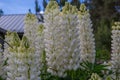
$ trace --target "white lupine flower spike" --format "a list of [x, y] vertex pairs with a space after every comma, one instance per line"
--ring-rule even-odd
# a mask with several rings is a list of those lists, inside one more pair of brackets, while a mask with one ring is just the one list
[[4, 43], [4, 50], [3, 55], [4, 53], [3, 57], [4, 55], [4, 60], [6, 60], [8, 58], [9, 54], [8, 48], [12, 46], [10, 45], [8, 45], [12, 38], [13, 37], [11, 32], [8, 31], [5, 36], [5, 41], [9, 43], [7, 44], [8, 43]]
[[28, 38], [31, 44], [31, 47], [35, 47], [35, 39], [37, 36], [36, 32], [37, 32], [39, 25], [37, 18], [34, 14], [29, 13], [26, 15], [25, 22], [24, 31], [24, 35]]
[[65, 69], [64, 68], [63, 64], [65, 63], [61, 62], [64, 60], [62, 60], [63, 58], [63, 54], [61, 52], [61, 48], [62, 50], [63, 46], [61, 42], [62, 37], [61, 39], [62, 34], [61, 36], [62, 32], [61, 30], [62, 28], [58, 25], [60, 25], [59, 20], [60, 22], [59, 15], [60, 11], [59, 10], [58, 4], [54, 1], [50, 1], [46, 8], [45, 14], [44, 17], [44, 22], [45, 20], [44, 27], [45, 25], [44, 34], [45, 50], [46, 54], [46, 58], [48, 69], [47, 71], [51, 73], [52, 75], [56, 75], [62, 77], [64, 74]]
[[77, 26], [77, 10], [74, 6], [73, 8], [69, 3], [66, 3], [65, 7], [63, 7], [63, 10], [60, 14], [59, 8], [56, 2], [52, 1], [48, 4], [48, 5], [45, 12], [45, 22], [44, 24], [45, 28], [44, 33], [45, 38], [44, 36], [45, 45], [46, 57], [48, 68], [48, 72], [49, 72], [54, 75], [56, 75], [62, 77], [66, 76], [65, 70], [77, 69], [79, 66], [79, 62], [80, 58], [79, 53], [79, 45], [78, 34], [78, 30], [76, 26]]
[[6, 77], [5, 72], [5, 71], [4, 67], [5, 69], [4, 64], [5, 61], [3, 57], [5, 57], [3, 55], [2, 48], [1, 50], [2, 45], [0, 43], [0, 50], [1, 48], [0, 57], [0, 77], [5, 78]]
[[41, 24], [38, 28], [37, 32], [36, 33], [37, 37], [35, 39], [35, 56], [34, 54], [35, 58], [35, 63], [37, 64], [36, 68], [37, 66], [39, 71], [41, 70], [44, 63], [43, 64], [42, 56], [44, 53], [45, 48], [43, 47], [45, 47], [44, 44], [44, 33], [43, 29], [44, 31], [44, 26], [42, 25]]
[[39, 70], [36, 66], [39, 64], [37, 63], [36, 62], [34, 58], [36, 58], [33, 53], [34, 51], [34, 49], [30, 47], [30, 43], [29, 42], [25, 36], [23, 36], [22, 40], [19, 39], [17, 34], [16, 33], [12, 33], [13, 37], [14, 38], [10, 41], [10, 45], [14, 46], [11, 48], [10, 46], [9, 49], [8, 48], [10, 54], [7, 62], [7, 68], [6, 66], [7, 74], [7, 80], [40, 80], [40, 75], [39, 77], [40, 73]]
[[64, 56], [63, 60], [64, 60], [66, 70], [70, 70], [74, 69], [75, 70], [79, 68], [80, 67], [79, 63], [80, 65], [80, 56], [79, 41], [79, 35], [77, 27], [78, 23], [77, 20], [78, 22], [77, 13], [78, 11], [76, 7], [71, 5], [69, 4], [71, 3], [66, 3], [64, 7], [63, 6], [63, 10], [61, 14], [61, 20], [60, 24], [61, 23], [60, 27], [64, 28], [63, 29], [62, 33], [64, 33], [63, 37], [63, 41], [64, 47], [62, 48], [64, 52], [63, 51]]
[[86, 60], [93, 63], [95, 62], [95, 41], [92, 27], [92, 23], [90, 19], [90, 15], [87, 9], [86, 10], [86, 6], [83, 4], [81, 4], [80, 9], [80, 11], [78, 13], [79, 21], [78, 19], [79, 25], [78, 26], [79, 32], [80, 46], [80, 48], [81, 60], [86, 61]]
[[34, 53], [33, 51], [34, 56], [33, 54], [34, 58], [33, 59], [35, 64], [37, 65], [35, 67], [37, 68], [37, 72], [40, 73], [40, 71], [42, 64], [41, 56], [44, 50], [44, 42], [43, 37], [44, 39], [43, 34], [44, 36], [43, 31], [44, 27], [41, 25], [40, 24], [37, 19], [37, 17], [33, 14], [27, 14], [26, 16], [25, 23], [25, 27], [24, 28], [25, 32], [24, 30], [25, 34], [25, 35], [29, 40], [31, 44], [30, 45], [31, 48], [34, 48]]
[[111, 35], [112, 39], [112, 46], [111, 44], [112, 48], [111, 61], [111, 68], [114, 73], [112, 76], [114, 79], [119, 80], [120, 80], [120, 22], [115, 22], [113, 26], [112, 27], [112, 37]]

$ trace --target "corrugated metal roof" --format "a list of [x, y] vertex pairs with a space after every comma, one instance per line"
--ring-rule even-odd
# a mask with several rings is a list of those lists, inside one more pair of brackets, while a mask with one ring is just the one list
[[4, 15], [0, 17], [0, 28], [7, 31], [14, 31], [19, 33], [23, 33], [24, 31], [24, 23], [25, 15], [27, 14], [12, 14], [8, 15]]
[[[6, 33], [4, 32], [8, 31], [12, 31], [13, 32], [14, 31], [18, 33], [24, 33], [24, 22], [26, 15], [27, 14], [10, 14], [8, 15], [2, 15], [0, 18], [0, 32]], [[43, 14], [40, 14], [36, 15], [36, 16], [38, 20], [38, 23], [41, 24], [45, 21], [43, 21], [44, 17], [43, 19]]]

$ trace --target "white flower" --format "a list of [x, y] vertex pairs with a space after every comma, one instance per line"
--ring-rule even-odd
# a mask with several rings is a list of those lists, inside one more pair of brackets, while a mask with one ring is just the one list
[[0, 77], [5, 78], [6, 74], [5, 76], [5, 72], [4, 67], [5, 69], [4, 63], [3, 54], [4, 53], [0, 52]]
[[[78, 68], [79, 60], [80, 59], [79, 52], [79, 45], [78, 34], [78, 30], [76, 26], [77, 26], [77, 12], [76, 8], [71, 6], [70, 4], [66, 3], [66, 6], [64, 7], [62, 12], [60, 13], [58, 6], [55, 1], [51, 1], [48, 5], [45, 12], [45, 18], [44, 16], [45, 22], [44, 24], [45, 28], [44, 33], [45, 49], [46, 53], [46, 57], [48, 68], [48, 70], [47, 71], [54, 75], [60, 76], [61, 77], [65, 77], [66, 75], [65, 71], [67, 70], [76, 69]], [[69, 8], [69, 10], [67, 9], [65, 8]], [[77, 64], [77, 68], [76, 66]]]
[[81, 60], [86, 61], [86, 60], [93, 63], [95, 62], [95, 41], [94, 36], [92, 32], [93, 32], [92, 25], [92, 23], [90, 19], [90, 15], [88, 11], [87, 12], [86, 8], [84, 4], [81, 4], [80, 10], [78, 15], [79, 21], [78, 19], [79, 25], [78, 26], [79, 32], [80, 46], [80, 50]]
[[[4, 50], [3, 55], [4, 53], [3, 57], [4, 55], [4, 60], [5, 60], [10, 56], [9, 53], [8, 48], [11, 46], [6, 43], [4, 43]], [[7, 32], [5, 36], [5, 41], [9, 43], [10, 43], [10, 42], [12, 38], [11, 32]]]
[[[34, 52], [34, 49], [31, 48], [29, 44], [29, 42], [25, 36], [23, 36], [22, 40], [19, 39], [17, 34], [16, 33], [12, 33], [13, 35], [13, 40], [10, 41], [10, 45], [14, 46], [11, 48], [10, 46], [8, 50], [10, 54], [10, 56], [8, 58], [6, 70], [7, 70], [7, 80], [40, 80], [39, 75], [40, 75], [40, 71], [38, 67], [38, 61], [36, 64], [35, 59], [36, 58], [34, 53], [33, 55]], [[34, 76], [36, 77], [33, 77]]]
[[45, 12], [44, 19], [45, 20], [44, 27], [45, 25], [44, 33], [44, 37], [45, 47], [46, 57], [48, 69], [47, 71], [51, 73], [53, 75], [58, 75], [60, 71], [60, 75], [64, 75], [64, 71], [61, 72], [61, 69], [64, 69], [64, 66], [61, 64], [63, 60], [62, 60], [64, 55], [61, 55], [60, 57], [61, 49], [62, 47], [63, 49], [63, 43], [62, 45], [61, 40], [62, 34], [61, 36], [62, 31], [60, 26], [58, 25], [60, 25], [59, 22], [60, 21], [59, 16], [58, 16], [60, 12], [58, 6], [56, 2], [52, 1], [48, 4], [48, 5]]
[[39, 24], [36, 16], [33, 14], [28, 13], [26, 16], [25, 21], [24, 31], [24, 35], [28, 38], [31, 44], [31, 47], [34, 47], [35, 45], [35, 40], [37, 36], [36, 33], [38, 29]]
[[88, 80], [102, 80], [102, 79], [98, 74], [94, 73], [92, 73], [91, 78]]
[[43, 29], [44, 31], [44, 26], [42, 25], [41, 24], [38, 28], [38, 29], [36, 33], [37, 37], [35, 39], [35, 56], [34, 54], [35, 60], [35, 64], [37, 64], [36, 67], [38, 67], [39, 70], [41, 70], [43, 64], [42, 61], [43, 63], [42, 56], [44, 53], [45, 48], [43, 47], [45, 46], [44, 43], [44, 34]]
[[[24, 30], [25, 34], [29, 40], [31, 44], [30, 45], [33, 49], [34, 47], [34, 53], [31, 54], [35, 54], [31, 56], [33, 56], [33, 60], [34, 62], [32, 64], [37, 66], [35, 66], [37, 69], [36, 73], [37, 71], [38, 75], [40, 71], [42, 66], [42, 55], [44, 51], [44, 38], [43, 40], [44, 36], [44, 33], [43, 32], [44, 26], [39, 24], [37, 19], [35, 15], [31, 14], [27, 14], [29, 15], [26, 15], [25, 26], [24, 28], [25, 32]], [[30, 61], [29, 61], [30, 63], [32, 62]]]
[[[77, 21], [77, 15], [75, 14], [63, 14], [62, 19], [60, 23], [61, 23], [61, 26], [59, 27], [63, 27], [63, 29], [62, 33], [64, 33], [64, 35], [62, 39], [63, 48], [62, 49], [63, 53], [62, 54], [64, 55], [63, 60], [65, 61], [64, 64], [65, 66], [69, 66], [65, 68], [70, 70], [74, 69], [78, 69], [73, 67], [76, 67], [76, 65], [80, 64], [80, 59], [79, 44], [78, 36]], [[65, 4], [68, 5], [70, 4]], [[73, 8], [72, 5], [71, 7]], [[64, 8], [63, 9], [64, 11]]]
[[114, 26], [112, 26], [112, 30], [113, 28], [112, 33], [112, 37], [111, 35], [112, 39], [112, 48], [111, 61], [111, 68], [114, 73], [112, 76], [112, 78], [117, 79], [119, 80], [120, 78], [120, 22], [115, 22]]

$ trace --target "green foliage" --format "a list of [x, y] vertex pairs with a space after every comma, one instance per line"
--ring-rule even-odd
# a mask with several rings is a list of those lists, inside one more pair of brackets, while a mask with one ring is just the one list
[[47, 66], [46, 57], [46, 53], [47, 52], [43, 51], [42, 55], [41, 59], [42, 57], [42, 67], [40, 71], [41, 71], [40, 77], [41, 75], [42, 80], [48, 80], [50, 77], [50, 75], [47, 71]]
[[85, 70], [90, 74], [95, 73], [96, 73], [101, 76], [105, 75], [102, 73], [102, 71], [106, 71], [109, 70], [105, 68], [109, 65], [106, 65], [95, 63], [94, 64], [90, 63], [87, 61], [83, 63], [82, 62], [81, 67]]
[[11, 45], [16, 46], [18, 46], [16, 47], [20, 46], [20, 39], [17, 33], [13, 32], [15, 33], [12, 33], [12, 39], [10, 43]]
[[96, 61], [98, 62], [102, 62], [110, 60], [110, 53], [104, 46], [104, 48], [96, 50]]
[[25, 49], [28, 49], [30, 47], [29, 43], [29, 39], [28, 41], [27, 37], [23, 36], [22, 40], [20, 44], [21, 47], [25, 47]]
[[93, 22], [93, 26], [95, 35], [96, 43], [97, 60], [108, 60], [110, 59], [111, 47], [111, 28], [113, 21], [115, 21], [120, 20], [120, 16], [119, 18], [120, 15], [115, 8], [116, 5], [120, 5], [119, 3], [120, 1], [118, 0], [108, 0], [110, 1], [104, 0], [92, 0], [91, 3], [88, 4], [89, 7], [90, 5], [90, 10], [91, 18]]
[[111, 30], [108, 25], [109, 23], [107, 21], [103, 20], [102, 19], [98, 25], [100, 26], [97, 27], [97, 31], [95, 35], [97, 47], [98, 48], [102, 47], [100, 46], [105, 46], [106, 49], [110, 50], [111, 40], [111, 35], [110, 37], [111, 33]]
[[0, 76], [0, 80], [4, 80], [1, 78]]
[[93, 64], [87, 61], [86, 61], [82, 63], [81, 64], [80, 66], [82, 67], [76, 70], [73, 70], [67, 71], [67, 75], [68, 74], [66, 78], [65, 76], [65, 80], [88, 80], [92, 74], [92, 73], [96, 73], [101, 76], [103, 77], [105, 75], [101, 72], [103, 71], [107, 71], [109, 70], [105, 68], [109, 65], [97, 64], [98, 63]]
[[[92, 6], [91, 10], [90, 11], [94, 22], [96, 22], [100, 23], [98, 22], [102, 20], [100, 19], [103, 19], [109, 21], [114, 20], [112, 19], [116, 20], [114, 19], [118, 20], [118, 14], [119, 14], [115, 9], [116, 4], [115, 3], [119, 2], [116, 0], [108, 0], [110, 1], [102, 0], [92, 0], [90, 5]], [[95, 28], [97, 23], [95, 23], [94, 27], [95, 25]]]
[[96, 50], [97, 60], [102, 60], [100, 59], [105, 60], [109, 60], [110, 58], [111, 42], [111, 29], [106, 25], [110, 24], [104, 20], [101, 20], [101, 21], [98, 26], [97, 28], [97, 32], [95, 32], [96, 46]]

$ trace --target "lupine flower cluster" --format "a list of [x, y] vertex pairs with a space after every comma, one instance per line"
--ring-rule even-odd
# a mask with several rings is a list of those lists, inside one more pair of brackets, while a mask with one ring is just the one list
[[[4, 64], [6, 60], [9, 59], [10, 54], [11, 55], [8, 49], [9, 47], [13, 48], [12, 47], [9, 43], [13, 38], [12, 34], [13, 33], [8, 31], [5, 36], [5, 41], [8, 43], [4, 43], [4, 49], [3, 56]], [[6, 66], [5, 64], [3, 69], [4, 69], [5, 76], [4, 74], [5, 78], [4, 76], [5, 80], [7, 76], [6, 77], [7, 69], [6, 71]]]
[[[40, 72], [42, 60], [41, 55], [42, 54], [44, 50], [43, 37], [43, 28], [44, 30], [43, 26], [39, 25], [38, 21], [37, 23], [37, 18], [32, 14], [27, 14], [25, 21], [25, 29], [24, 27], [25, 33], [21, 41], [16, 33], [8, 32], [7, 33], [5, 37], [6, 44], [5, 42], [4, 46], [3, 59], [2, 58], [2, 56], [0, 56], [1, 59], [3, 60], [4, 58], [4, 62], [6, 65], [3, 68], [2, 66], [2, 62], [0, 61], [1, 63], [0, 70], [3, 70], [0, 73], [0, 74], [5, 73], [6, 73], [7, 78], [5, 76], [6, 80], [40, 80]], [[28, 37], [26, 38], [25, 35], [26, 36]], [[5, 62], [6, 61], [7, 61], [6, 63]], [[28, 38], [28, 41], [27, 39]]]
[[[4, 52], [0, 52], [0, 77], [5, 78], [5, 74], [4, 67], [4, 61], [3, 56], [4, 58], [3, 53]], [[1, 46], [0, 44], [0, 50], [1, 48], [2, 44]]]
[[79, 52], [80, 54], [79, 50], [80, 52], [79, 45], [80, 47], [79, 42], [79, 38], [78, 40], [79, 35], [77, 26], [78, 24], [77, 19], [78, 21], [77, 16], [77, 8], [74, 6], [70, 5], [70, 3], [66, 3], [64, 7], [63, 6], [63, 10], [61, 14], [61, 21], [63, 21], [59, 23], [61, 23], [61, 26], [59, 27], [64, 27], [64, 31], [62, 31], [64, 34], [64, 39], [63, 37], [64, 41], [63, 43], [64, 45], [63, 49], [65, 50], [65, 53], [63, 53], [65, 57], [66, 63], [65, 62], [66, 66], [66, 69], [70, 70], [74, 69], [75, 70], [79, 68], [80, 67], [79, 63], [80, 65], [80, 56]]
[[[6, 60], [10, 54], [9, 53], [8, 48], [13, 46], [9, 45], [9, 43], [7, 44], [8, 43], [4, 43], [4, 50], [3, 55], [4, 53], [3, 57], [4, 55], [4, 60]], [[13, 36], [11, 35], [12, 33], [8, 31], [5, 36], [5, 40], [6, 42], [10, 42], [11, 41]]]
[[[45, 20], [44, 27], [45, 25], [44, 36], [45, 46], [46, 56], [48, 57], [46, 57], [48, 68], [48, 72], [52, 73], [53, 75], [57, 75], [61, 77], [62, 77], [66, 76], [65, 72], [66, 70], [70, 70], [74, 69], [75, 70], [79, 68], [80, 67], [80, 63], [84, 58], [84, 61], [87, 60], [91, 62], [94, 62], [95, 56], [95, 45], [93, 36], [92, 31], [92, 26], [89, 14], [86, 10], [85, 5], [82, 5], [80, 9], [82, 10], [79, 12], [79, 16], [78, 17], [78, 12], [77, 8], [71, 5], [69, 4], [71, 3], [66, 3], [62, 10], [62, 12], [59, 11], [59, 8], [56, 2], [52, 1], [48, 4], [48, 5], [45, 12]], [[83, 13], [80, 13], [81, 12]]]
[[23, 34], [27, 37], [31, 44], [30, 45], [31, 48], [34, 48], [34, 52], [31, 54], [34, 54], [34, 61], [35, 61], [37, 65], [36, 66], [38, 72], [39, 72], [42, 66], [41, 62], [42, 64], [42, 58], [41, 58], [44, 51], [44, 42], [43, 38], [44, 40], [43, 36], [44, 38], [43, 34], [44, 36], [43, 29], [44, 29], [43, 25], [41, 25], [38, 21], [36, 16], [32, 14], [28, 13], [26, 16], [25, 21], [24, 33], [26, 34]]
[[[4, 52], [0, 54], [0, 76], [6, 73], [6, 80], [42, 80], [41, 77], [42, 72], [45, 73], [41, 71], [45, 64], [47, 69], [44, 71], [50, 73], [54, 76], [62, 77], [66, 77], [67, 75], [67, 71], [72, 70], [77, 71], [77, 69], [81, 68], [80, 64], [84, 61], [88, 61], [92, 63], [96, 62], [95, 61], [95, 41], [93, 33], [92, 24], [90, 17], [89, 11], [86, 8], [84, 4], [81, 4], [79, 12], [76, 7], [71, 5], [69, 4], [71, 3], [65, 3], [65, 5], [62, 10], [61, 12], [57, 3], [58, 2], [52, 1], [50, 1], [46, 8], [44, 18], [44, 23], [42, 24], [39, 23], [36, 16], [30, 13], [26, 15], [25, 21], [24, 34], [22, 39], [20, 41], [20, 39], [16, 33], [7, 32], [7, 34], [5, 37], [5, 41], [8, 42], [4, 44]], [[111, 62], [111, 69], [112, 69], [114, 73], [111, 77], [117, 80], [119, 80], [120, 78], [120, 22], [115, 22], [114, 26], [112, 28], [112, 52], [111, 57], [112, 55]], [[90, 80], [103, 80], [95, 73], [93, 73]], [[6, 61], [4, 68], [2, 65], [4, 65], [4, 61]], [[110, 78], [105, 79], [110, 80]]]
[[[44, 31], [45, 35], [45, 44], [46, 58], [48, 65], [48, 72], [52, 73], [53, 75], [57, 75], [61, 77], [67, 76], [66, 75], [64, 70], [73, 69], [73, 65], [75, 68], [76, 66], [75, 64], [79, 65], [77, 62], [78, 58], [76, 57], [79, 52], [78, 50], [79, 48], [78, 44], [77, 37], [78, 36], [76, 27], [72, 27], [77, 25], [77, 16], [75, 15], [71, 15], [75, 13], [73, 10], [74, 10], [78, 11], [68, 3], [65, 4], [67, 5], [63, 8], [63, 12], [60, 13], [57, 3], [53, 1], [51, 1], [46, 9], [45, 20], [45, 25], [44, 23], [45, 29]], [[74, 60], [73, 58], [74, 56]], [[70, 13], [72, 14], [69, 14]]]
[[34, 52], [35, 57], [35, 61], [39, 63], [36, 65], [40, 65], [38, 67], [38, 70], [41, 70], [43, 65], [43, 60], [42, 56], [43, 56], [45, 50], [44, 47], [44, 34], [43, 29], [44, 31], [44, 27], [41, 23], [41, 26], [40, 24], [36, 33], [35, 44], [35, 49], [34, 47], [35, 51], [35, 54]]
[[112, 46], [111, 44], [112, 48], [111, 60], [111, 64], [112, 66], [111, 67], [114, 73], [113, 78], [117, 80], [119, 80], [120, 78], [120, 22], [116, 22], [115, 22], [113, 27], [112, 25], [112, 37], [111, 35], [112, 39]]
[[45, 50], [46, 54], [46, 58], [48, 69], [47, 71], [54, 75], [64, 76], [65, 75], [64, 72], [65, 71], [64, 64], [66, 64], [62, 61], [64, 60], [63, 50], [62, 50], [64, 46], [63, 45], [63, 39], [62, 35], [64, 35], [62, 31], [63, 29], [58, 25], [60, 25], [59, 21], [60, 23], [59, 12], [60, 14], [59, 8], [56, 2], [55, 1], [51, 1], [46, 8], [44, 19], [45, 21], [44, 27], [45, 25], [44, 34]]
[[36, 66], [38, 66], [38, 62], [36, 61], [35, 60], [36, 57], [35, 57], [33, 53], [34, 51], [35, 50], [30, 47], [30, 43], [29, 42], [25, 36], [22, 38], [22, 39], [21, 41], [16, 33], [12, 33], [12, 37], [13, 36], [10, 42], [8, 43], [13, 46], [11, 47], [9, 47], [8, 50], [10, 55], [8, 57], [6, 69], [7, 71], [7, 79], [5, 80], [40, 80], [39, 74], [40, 76], [40, 70], [39, 72]]
[[[3, 57], [1, 52], [0, 54], [0, 72], [4, 72], [1, 70], [3, 70], [3, 66], [2, 68], [3, 64]], [[0, 77], [2, 74], [3, 73], [0, 73]]]
[[39, 24], [36, 16], [30, 13], [29, 12], [26, 16], [25, 21], [24, 31], [24, 35], [28, 38], [31, 44], [31, 47], [35, 47], [35, 39], [37, 36], [36, 32], [37, 32]]
[[92, 27], [92, 23], [90, 19], [90, 15], [88, 11], [87, 9], [86, 11], [86, 6], [83, 4], [81, 4], [80, 11], [79, 10], [78, 15], [79, 21], [78, 19], [79, 25], [78, 26], [79, 30], [79, 34], [80, 44], [80, 51], [81, 59], [82, 61], [86, 61], [86, 60], [93, 63], [95, 62], [95, 41]]

